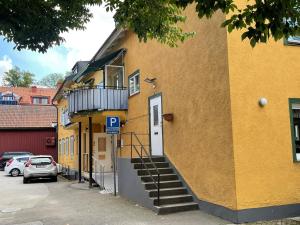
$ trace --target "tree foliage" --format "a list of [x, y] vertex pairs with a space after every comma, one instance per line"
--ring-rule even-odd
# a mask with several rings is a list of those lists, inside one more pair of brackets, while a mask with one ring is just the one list
[[5, 73], [3, 79], [4, 80], [4, 84], [8, 86], [19, 87], [29, 87], [32, 83], [33, 85], [34, 78], [34, 74], [31, 73], [26, 71], [22, 71], [17, 67], [16, 67], [6, 72]]
[[57, 86], [58, 81], [63, 81], [64, 79], [64, 78], [63, 74], [57, 73], [53, 73], [51, 74], [50, 74], [41, 79], [38, 83], [40, 85], [53, 88]]
[[34, 0], [12, 1], [4, 1], [0, 0], [0, 34], [4, 35], [8, 41], [12, 41], [16, 43], [16, 48], [20, 50], [26, 48], [39, 51], [44, 52], [50, 47], [56, 44], [60, 44], [63, 40], [61, 33], [70, 29], [84, 29], [84, 23], [90, 20], [91, 14], [88, 7], [90, 5], [105, 5], [107, 11], [116, 11], [114, 18], [118, 26], [134, 31], [141, 41], [146, 41], [149, 39], [156, 39], [171, 46], [176, 46], [179, 41], [183, 41], [192, 36], [193, 32], [185, 32], [180, 28], [180, 23], [184, 22], [186, 18], [182, 14], [183, 10], [189, 5], [193, 4], [200, 19], [204, 17], [209, 18], [217, 11], [221, 11], [228, 16], [222, 25], [230, 31], [243, 29], [241, 39], [249, 39], [252, 46], [259, 42], [266, 42], [271, 38], [278, 40], [282, 38], [296, 35], [299, 31], [300, 9], [300, 0], [266, 0], [238, 1], [246, 5], [242, 6], [237, 5], [238, 0], [157, 0], [153, 1], [139, 0], [78, 0], [74, 1], [54, 0], [32, 1]]
[[54, 45], [60, 45], [64, 40], [60, 33], [70, 30], [68, 29], [84, 29], [84, 24], [89, 21], [92, 15], [88, 8], [88, 4], [94, 4], [95, 0], [76, 0], [72, 1], [60, 0], [23, 0], [19, 1], [7, 0], [0, 0], [0, 34], [4, 36], [7, 40], [15, 43], [18, 50], [24, 49], [28, 49], [41, 52], [46, 52], [46, 50]]

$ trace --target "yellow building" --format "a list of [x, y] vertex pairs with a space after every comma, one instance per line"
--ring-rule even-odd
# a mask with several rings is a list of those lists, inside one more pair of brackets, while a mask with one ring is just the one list
[[[188, 18], [184, 28], [188, 31], [197, 31], [196, 36], [182, 44], [177, 48], [170, 48], [153, 41], [141, 44], [132, 32], [116, 28], [88, 64], [80, 68], [74, 67], [74, 74], [67, 78], [56, 97], [59, 105], [59, 115], [66, 112], [70, 117], [70, 124], [63, 126], [60, 120], [58, 132], [59, 142], [59, 162], [74, 173], [89, 172], [93, 171], [93, 160], [100, 160], [109, 170], [112, 166], [112, 146], [122, 146], [118, 151], [118, 170], [119, 182], [118, 186], [120, 195], [135, 201], [158, 212], [169, 199], [162, 194], [166, 192], [170, 166], [188, 193], [198, 205], [200, 209], [237, 223], [280, 218], [300, 215], [300, 149], [300, 75], [299, 47], [296, 40], [278, 41], [258, 45], [252, 49], [247, 41], [242, 42], [239, 32], [227, 33], [220, 25], [226, 17], [219, 12], [209, 20], [199, 20], [192, 7], [186, 10]], [[122, 122], [121, 134], [118, 141], [105, 132], [105, 119], [106, 115], [119, 116]], [[161, 174], [161, 196], [160, 203], [155, 202], [156, 190], [158, 182], [156, 177], [152, 179], [148, 172], [157, 167], [159, 171], [153, 175]], [[147, 166], [138, 159], [142, 153], [148, 159], [147, 153], [153, 157], [154, 163], [148, 162]], [[165, 169], [158, 167], [159, 164], [169, 165]], [[85, 86], [80, 88], [71, 88], [75, 84]], [[67, 150], [72, 142], [73, 150]], [[135, 170], [139, 168], [138, 162], [144, 170]]]

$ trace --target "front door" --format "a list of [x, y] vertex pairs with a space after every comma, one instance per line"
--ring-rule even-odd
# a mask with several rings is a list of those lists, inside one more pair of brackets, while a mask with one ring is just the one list
[[151, 151], [152, 155], [158, 156], [162, 156], [163, 154], [163, 143], [162, 124], [162, 108], [161, 104], [162, 104], [161, 100], [161, 95], [159, 95], [154, 97], [150, 97], [150, 106], [149, 104], [150, 110], [150, 126], [151, 146]]
[[112, 155], [111, 135], [107, 135], [106, 133], [94, 133], [93, 140], [94, 138], [94, 157], [101, 162], [99, 163], [104, 166], [104, 172], [111, 172], [112, 170], [112, 158], [111, 153]]

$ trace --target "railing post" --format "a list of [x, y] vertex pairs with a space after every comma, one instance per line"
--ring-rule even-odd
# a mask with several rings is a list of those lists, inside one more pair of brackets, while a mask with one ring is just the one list
[[157, 193], [158, 199], [157, 197], [158, 201], [158, 207], [160, 205], [159, 201], [160, 203], [160, 175], [158, 171], [158, 176], [157, 185], [158, 189]]

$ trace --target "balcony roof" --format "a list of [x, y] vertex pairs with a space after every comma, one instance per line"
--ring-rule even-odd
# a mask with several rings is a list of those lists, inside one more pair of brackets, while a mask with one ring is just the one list
[[90, 73], [101, 69], [107, 64], [113, 60], [113, 59], [118, 57], [125, 52], [126, 52], [126, 49], [123, 48], [116, 51], [101, 58], [90, 63], [85, 67], [77, 74], [72, 78], [74, 82], [75, 81], [79, 81], [81, 78]]

